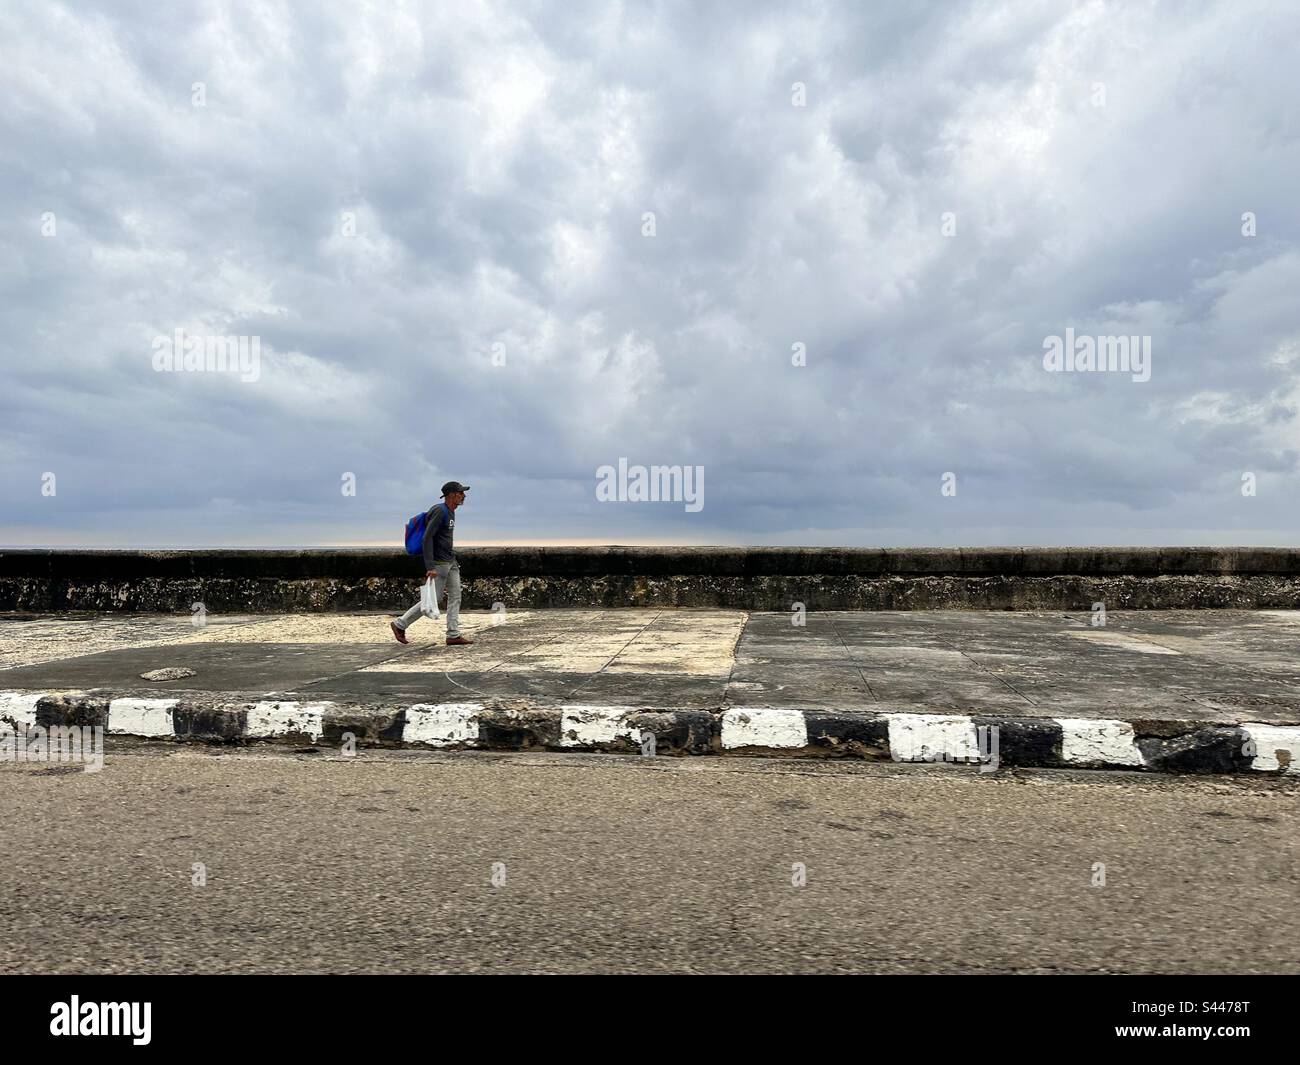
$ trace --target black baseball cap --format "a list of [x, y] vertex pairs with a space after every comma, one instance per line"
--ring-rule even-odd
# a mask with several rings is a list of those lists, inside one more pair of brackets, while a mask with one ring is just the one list
[[442, 486], [441, 492], [443, 496], [458, 492], [468, 492], [469, 486], [463, 485], [456, 481], [449, 481]]

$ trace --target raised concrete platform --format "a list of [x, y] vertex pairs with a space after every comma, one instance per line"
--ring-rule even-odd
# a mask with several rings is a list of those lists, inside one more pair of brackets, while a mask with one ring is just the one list
[[[404, 648], [388, 632], [388, 614], [210, 615], [200, 629], [185, 615], [0, 615], [0, 715], [14, 726], [105, 723], [110, 733], [232, 742], [257, 739], [336, 743], [349, 731], [362, 743], [637, 750], [650, 731], [659, 754], [763, 752], [988, 762], [990, 729], [997, 729], [1003, 765], [1077, 765], [1210, 771], [1295, 771], [1300, 765], [1300, 611], [1110, 612], [1102, 628], [1086, 612], [810, 612], [801, 626], [788, 614], [716, 610], [526, 610], [465, 614], [465, 629], [479, 641], [470, 648], [446, 648], [441, 623], [418, 622]], [[148, 681], [141, 675], [176, 666], [193, 672], [180, 680]]]

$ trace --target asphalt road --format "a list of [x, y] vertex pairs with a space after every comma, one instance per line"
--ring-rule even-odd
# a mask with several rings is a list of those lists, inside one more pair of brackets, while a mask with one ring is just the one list
[[[995, 779], [965, 767], [733, 759], [399, 752], [363, 753], [352, 760], [273, 751], [232, 751], [122, 744], [98, 774], [61, 766], [0, 765], [0, 972], [118, 973], [307, 972], [1088, 972], [1300, 973], [1300, 785], [1295, 780], [1153, 777], [1116, 773], [1027, 772]], [[195, 885], [194, 863], [205, 866], [206, 884]]]

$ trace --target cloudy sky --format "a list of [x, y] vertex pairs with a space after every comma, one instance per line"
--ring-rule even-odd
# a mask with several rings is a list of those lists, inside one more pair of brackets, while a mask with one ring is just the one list
[[[903, 545], [1242, 543], [1293, 544], [1300, 538], [1300, 209], [1300, 15], [1293, 3], [698, 3], [160, 4], [154, 2], [0, 4], [0, 544], [109, 546], [389, 544], [450, 478], [472, 485], [457, 541]], [[1044, 339], [1066, 333], [1150, 337], [1151, 374], [1045, 370]], [[627, 464], [704, 467], [703, 504], [598, 500], [598, 467]], [[257, 338], [257, 374], [154, 368], [176, 329], [188, 336]]]

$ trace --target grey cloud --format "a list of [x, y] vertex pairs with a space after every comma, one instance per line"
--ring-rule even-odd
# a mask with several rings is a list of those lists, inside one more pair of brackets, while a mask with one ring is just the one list
[[[395, 529], [451, 476], [476, 485], [462, 533], [469, 538], [792, 543], [1291, 542], [1300, 509], [1296, 496], [1299, 221], [1292, 186], [1300, 165], [1294, 14], [1273, 4], [1204, 5], [516, 4], [477, 9], [411, 3], [360, 14], [280, 4], [171, 10], [145, 4], [55, 5], [0, 12], [1, 143], [0, 352], [7, 386], [0, 398], [0, 541], [98, 544], [396, 542]], [[1042, 371], [1042, 339], [1072, 326], [1080, 333], [1150, 333], [1155, 351], [1152, 380]], [[260, 380], [152, 372], [151, 340], [176, 329], [262, 338]], [[706, 466], [706, 508], [596, 503], [595, 467], [618, 461]], [[1240, 496], [1241, 472], [1259, 474], [1259, 496]], [[59, 474], [57, 498], [40, 495], [41, 472]], [[943, 472], [958, 473], [957, 498], [939, 496]], [[1241, 212], [1257, 212], [1259, 235], [1242, 237]], [[792, 82], [807, 84], [808, 107], [791, 107]], [[357, 474], [357, 498], [338, 493], [343, 472]], [[194, 81], [206, 83], [207, 107], [190, 106]], [[40, 235], [43, 211], [57, 215], [57, 236]], [[808, 366], [791, 366], [792, 343], [807, 345]], [[641, 236], [645, 211], [656, 213], [656, 236]]]

